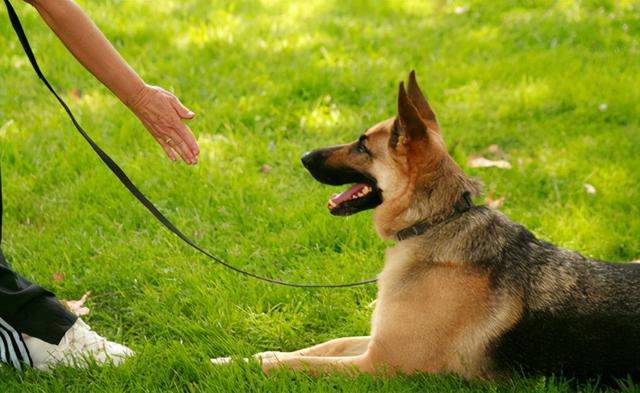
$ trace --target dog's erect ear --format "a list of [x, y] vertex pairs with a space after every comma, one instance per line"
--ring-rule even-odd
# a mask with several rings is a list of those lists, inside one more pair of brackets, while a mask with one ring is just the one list
[[419, 140], [428, 137], [427, 124], [419, 114], [417, 109], [411, 101], [404, 87], [404, 83], [400, 81], [398, 97], [398, 114], [394, 122], [391, 137], [389, 143], [394, 149], [399, 142], [405, 144]]
[[437, 121], [436, 116], [417, 83], [415, 74], [415, 70], [412, 70], [409, 75], [408, 84], [408, 94], [413, 104], [416, 108], [420, 116], [425, 122], [430, 130], [439, 131], [439, 127]]

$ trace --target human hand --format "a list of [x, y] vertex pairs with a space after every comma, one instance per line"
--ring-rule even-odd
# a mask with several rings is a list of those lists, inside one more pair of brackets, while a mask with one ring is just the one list
[[196, 115], [185, 107], [174, 94], [162, 88], [155, 86], [145, 85], [130, 102], [126, 103], [150, 133], [162, 147], [170, 159], [176, 161], [176, 153], [188, 164], [196, 164], [199, 151], [198, 144], [190, 129], [182, 120], [190, 120]]

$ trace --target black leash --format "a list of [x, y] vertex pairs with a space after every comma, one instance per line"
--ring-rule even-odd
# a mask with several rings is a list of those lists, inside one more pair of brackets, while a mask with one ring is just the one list
[[337, 288], [358, 286], [376, 282], [378, 278], [373, 278], [356, 282], [337, 284], [312, 284], [288, 282], [245, 271], [233, 266], [203, 249], [178, 229], [170, 220], [166, 218], [146, 196], [136, 187], [126, 174], [92, 139], [79, 124], [63, 99], [59, 96], [40, 70], [34, 55], [18, 17], [9, 0], [4, 0], [12, 25], [33, 68], [38, 76], [63, 107], [77, 130], [101, 159], [118, 178], [123, 185], [142, 203], [153, 216], [169, 230], [193, 248], [216, 262], [238, 273], [263, 281], [284, 286], [310, 288]]

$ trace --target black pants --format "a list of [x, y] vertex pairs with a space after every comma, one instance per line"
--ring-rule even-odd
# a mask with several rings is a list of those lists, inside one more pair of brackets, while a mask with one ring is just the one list
[[[30, 336], [35, 337], [52, 344], [58, 344], [64, 335], [75, 322], [77, 317], [62, 306], [52, 293], [29, 281], [12, 270], [0, 248], [0, 324], [4, 322], [19, 333], [24, 333]], [[0, 173], [0, 243], [2, 239], [2, 186]]]

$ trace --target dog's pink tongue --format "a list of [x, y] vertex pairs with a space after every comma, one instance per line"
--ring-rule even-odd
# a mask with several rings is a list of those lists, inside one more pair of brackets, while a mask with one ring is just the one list
[[351, 199], [354, 195], [358, 194], [367, 185], [359, 183], [346, 190], [339, 194], [334, 195], [330, 200], [332, 202], [336, 205], [338, 205], [346, 201]]

